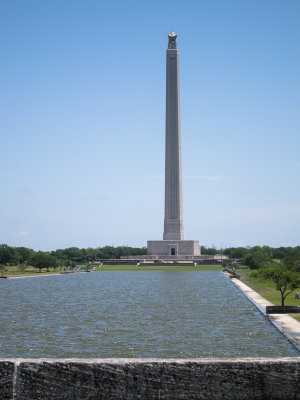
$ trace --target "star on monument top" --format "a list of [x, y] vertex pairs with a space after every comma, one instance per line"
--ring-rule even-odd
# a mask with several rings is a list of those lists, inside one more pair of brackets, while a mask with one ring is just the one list
[[169, 41], [168, 48], [169, 49], [177, 49], [177, 42], [176, 44], [177, 39], [177, 35], [172, 29], [172, 31], [168, 36]]

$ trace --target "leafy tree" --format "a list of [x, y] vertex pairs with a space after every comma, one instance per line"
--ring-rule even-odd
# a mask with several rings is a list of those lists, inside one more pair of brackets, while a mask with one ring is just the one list
[[44, 252], [38, 252], [34, 254], [33, 254], [29, 261], [30, 264], [36, 268], [38, 268], [40, 273], [42, 268], [46, 268], [48, 272], [50, 267], [55, 268], [57, 267], [57, 259], [48, 253]]
[[273, 253], [273, 257], [276, 259], [280, 259], [280, 260], [285, 258], [292, 254], [293, 248], [291, 247], [282, 247], [278, 248], [274, 248], [272, 249]]
[[70, 260], [76, 262], [85, 261], [86, 259], [86, 250], [84, 249], [80, 249], [76, 247], [71, 247], [69, 248], [64, 249], [60, 249], [51, 252], [51, 255], [57, 258], [66, 260]]
[[284, 264], [290, 269], [296, 271], [300, 272], [300, 248], [299, 246], [297, 247], [292, 249], [292, 251], [290, 251], [289, 255], [283, 259]]
[[95, 261], [97, 258], [97, 250], [92, 248], [88, 248], [85, 250], [86, 254], [85, 257], [86, 261]]
[[300, 271], [300, 260], [296, 260], [294, 263], [293, 268], [294, 271], [299, 273]]
[[19, 266], [19, 268], [22, 272], [22, 274], [24, 274], [24, 270], [28, 267], [27, 266], [25, 263], [21, 263]]
[[111, 246], [105, 246], [101, 248], [94, 248], [80, 249], [76, 247], [73, 247], [65, 249], [59, 249], [51, 252], [51, 255], [55, 256], [58, 259], [65, 260], [65, 263], [68, 259], [73, 262], [83, 262], [83, 263], [97, 260], [102, 259], [120, 258], [120, 256], [141, 255], [148, 253], [146, 248], [134, 248], [126, 246], [121, 246], [117, 247]]
[[267, 246], [262, 246], [261, 249], [264, 253], [268, 255], [270, 259], [273, 257], [273, 251], [271, 247]]
[[234, 273], [236, 273], [237, 268], [238, 270], [238, 265], [236, 261], [233, 261], [231, 264], [231, 268]]
[[224, 249], [223, 253], [229, 257], [230, 258], [239, 259], [243, 257], [248, 253], [249, 249], [248, 249], [244, 247], [239, 247], [235, 248], [230, 248]]
[[271, 260], [270, 254], [269, 252], [264, 250], [258, 246], [254, 246], [256, 247], [251, 248], [247, 254], [242, 258], [242, 263], [249, 267], [251, 269], [257, 269], [266, 266]]
[[31, 256], [33, 255], [34, 251], [25, 247], [16, 247], [15, 250], [18, 258], [18, 262], [21, 263], [27, 263]]
[[116, 252], [114, 247], [112, 246], [105, 246], [101, 248], [101, 258], [106, 259], [113, 258], [117, 258], [116, 256]]
[[5, 266], [2, 264], [0, 264], [1, 277], [2, 276], [4, 276]]
[[270, 279], [273, 281], [276, 287], [276, 290], [280, 291], [281, 295], [281, 305], [284, 306], [285, 298], [286, 300], [287, 295], [294, 291], [294, 290], [300, 286], [300, 274], [296, 272], [291, 271], [285, 268], [281, 265], [273, 263], [269, 266], [252, 272], [251, 276], [255, 278]]
[[0, 247], [0, 263], [6, 265], [8, 264], [11, 265], [17, 264], [18, 260], [18, 257], [16, 252], [14, 248], [9, 246], [5, 244], [1, 244]]
[[212, 247], [214, 248], [208, 248], [204, 246], [201, 246], [201, 254], [206, 255], [213, 255], [217, 254], [217, 252], [216, 248]]

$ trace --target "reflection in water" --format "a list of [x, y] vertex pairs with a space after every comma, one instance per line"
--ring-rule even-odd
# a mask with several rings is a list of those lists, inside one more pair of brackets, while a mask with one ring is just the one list
[[0, 316], [0, 357], [170, 357], [174, 358], [219, 357], [265, 357], [300, 356], [298, 352], [231, 282], [224, 278], [223, 273], [214, 271], [192, 272], [173, 271], [167, 272], [104, 272], [21, 279], [0, 280], [0, 298], [2, 309]]

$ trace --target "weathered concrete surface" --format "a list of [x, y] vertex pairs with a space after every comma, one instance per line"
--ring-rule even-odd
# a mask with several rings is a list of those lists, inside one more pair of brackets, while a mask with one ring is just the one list
[[[0, 382], [5, 382], [5, 387], [10, 388], [10, 392], [1, 388], [3, 395], [1, 399], [24, 400], [90, 400], [94, 399], [133, 400], [141, 399], [145, 400], [164, 399], [173, 400], [220, 399], [224, 400], [239, 399], [265, 400], [272, 399], [300, 399], [300, 358], [284, 358], [280, 359], [197, 359], [183, 360], [173, 359], [81, 359], [59, 360], [46, 359], [30, 360], [0, 360]], [[13, 361], [17, 367], [15, 374], [11, 374]], [[14, 396], [11, 389], [13, 383]]]
[[8, 361], [1, 361], [0, 364], [0, 398], [1, 400], [5, 400], [12, 399], [13, 397], [13, 385], [14, 381], [15, 363], [12, 361], [6, 360]]

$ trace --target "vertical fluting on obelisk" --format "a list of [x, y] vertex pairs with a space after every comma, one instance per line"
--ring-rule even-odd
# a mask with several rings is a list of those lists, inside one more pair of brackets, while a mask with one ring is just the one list
[[180, 110], [179, 64], [179, 53], [177, 47], [177, 36], [173, 31], [168, 36], [169, 40], [166, 55], [166, 129], [165, 152], [165, 208], [164, 231], [163, 240], [184, 240], [183, 218], [182, 205], [182, 174], [181, 151], [181, 133]]

